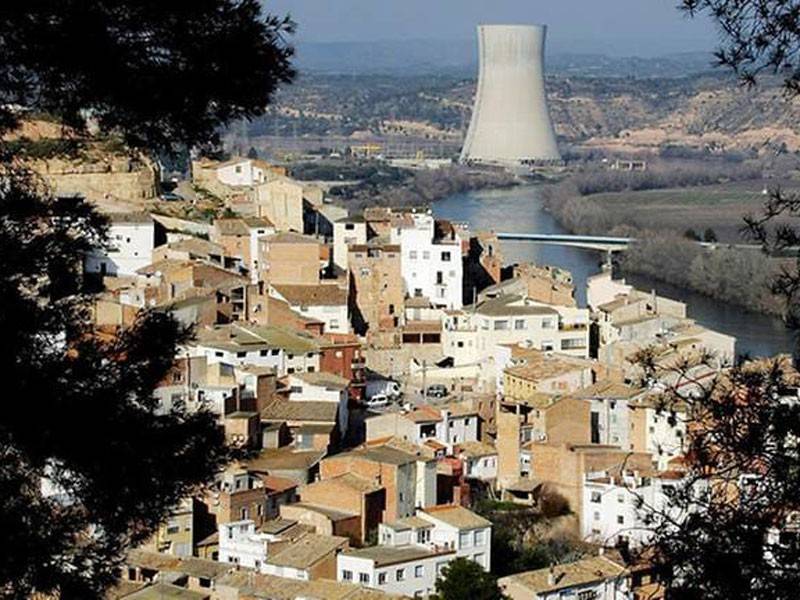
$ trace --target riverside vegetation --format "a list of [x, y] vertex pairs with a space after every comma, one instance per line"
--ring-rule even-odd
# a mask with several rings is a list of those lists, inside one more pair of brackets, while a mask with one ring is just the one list
[[[620, 265], [623, 272], [637, 273], [704, 294], [710, 297], [766, 314], [783, 315], [785, 303], [771, 292], [770, 282], [780, 270], [784, 261], [753, 249], [736, 248], [734, 244], [747, 243], [741, 232], [746, 213], [758, 213], [763, 200], [759, 190], [764, 186], [762, 165], [754, 162], [730, 163], [721, 162], [676, 165], [667, 163], [658, 164], [646, 172], [627, 172], [587, 169], [543, 190], [544, 207], [566, 228], [575, 233], [635, 236], [639, 241], [622, 255]], [[717, 236], [716, 232], [725, 232], [719, 237], [720, 244], [713, 249], [700, 246], [686, 232], [693, 228]]]

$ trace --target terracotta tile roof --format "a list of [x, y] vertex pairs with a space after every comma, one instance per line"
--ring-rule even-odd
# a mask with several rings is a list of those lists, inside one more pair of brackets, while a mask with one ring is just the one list
[[271, 286], [292, 306], [337, 306], [346, 305], [348, 301], [348, 290], [333, 284], [325, 284], [323, 285], [275, 285]]
[[645, 390], [641, 388], [629, 386], [623, 383], [606, 380], [602, 380], [594, 384], [585, 388], [576, 391], [574, 395], [578, 398], [583, 399], [599, 398], [608, 399], [630, 399], [642, 394]]
[[296, 482], [285, 478], [269, 475], [268, 475], [261, 478], [265, 487], [269, 490], [268, 493], [280, 493], [298, 487]]
[[418, 407], [415, 410], [403, 415], [408, 419], [415, 423], [420, 423], [437, 422], [442, 420], [442, 413], [437, 409], [428, 405], [423, 405]]
[[319, 244], [319, 242], [316, 238], [309, 236], [293, 232], [280, 232], [265, 237], [261, 239], [267, 243], [274, 244]]
[[315, 423], [331, 423], [335, 424], [338, 412], [338, 404], [334, 402], [319, 401], [279, 400], [269, 405], [262, 410], [261, 419], [271, 421], [289, 421], [293, 422], [304, 421]]
[[249, 470], [257, 472], [268, 472], [272, 470], [284, 470], [307, 469], [318, 463], [327, 453], [323, 450], [309, 450], [305, 451], [297, 450], [291, 447], [282, 447], [284, 448], [262, 450], [257, 456], [246, 461], [246, 466]]
[[321, 560], [334, 553], [339, 549], [346, 548], [349, 543], [347, 538], [336, 536], [327, 536], [310, 533], [301, 537], [276, 554], [268, 557], [267, 562], [274, 565], [299, 569], [308, 569]]
[[178, 586], [165, 583], [156, 583], [124, 597], [128, 600], [206, 600], [210, 598], [210, 594], [201, 592], [193, 591]]
[[475, 458], [497, 454], [497, 450], [494, 445], [477, 441], [468, 441], [457, 445], [456, 447], [456, 451], [469, 457]]

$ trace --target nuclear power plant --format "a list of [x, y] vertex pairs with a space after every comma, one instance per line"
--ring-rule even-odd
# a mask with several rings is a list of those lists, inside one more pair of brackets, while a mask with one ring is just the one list
[[544, 82], [544, 50], [546, 25], [482, 25], [478, 27], [479, 53], [479, 76], [473, 113], [460, 158], [462, 163], [498, 165], [509, 168], [547, 166], [561, 164], [555, 133], [547, 107]]

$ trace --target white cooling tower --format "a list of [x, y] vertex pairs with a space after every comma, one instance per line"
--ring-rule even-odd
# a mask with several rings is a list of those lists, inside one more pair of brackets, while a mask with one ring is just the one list
[[555, 134], [546, 103], [543, 69], [546, 26], [498, 25], [482, 25], [478, 27], [480, 69], [474, 109], [461, 155], [461, 162], [496, 164], [510, 166], [525, 164], [533, 165], [560, 162], [561, 158], [557, 147]]

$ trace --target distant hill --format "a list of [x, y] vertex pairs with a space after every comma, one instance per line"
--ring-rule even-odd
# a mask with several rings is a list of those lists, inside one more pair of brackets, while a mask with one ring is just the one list
[[[474, 76], [477, 71], [477, 46], [476, 41], [412, 40], [404, 41], [310, 43], [298, 43], [296, 63], [301, 72], [324, 74], [377, 74], [411, 76], [425, 74], [447, 75], [457, 77]], [[699, 52], [676, 54], [653, 58], [615, 57], [596, 54], [578, 54], [555, 52], [546, 57], [546, 68], [549, 73], [561, 75], [614, 77], [676, 77], [709, 71], [713, 60], [712, 54]]]

